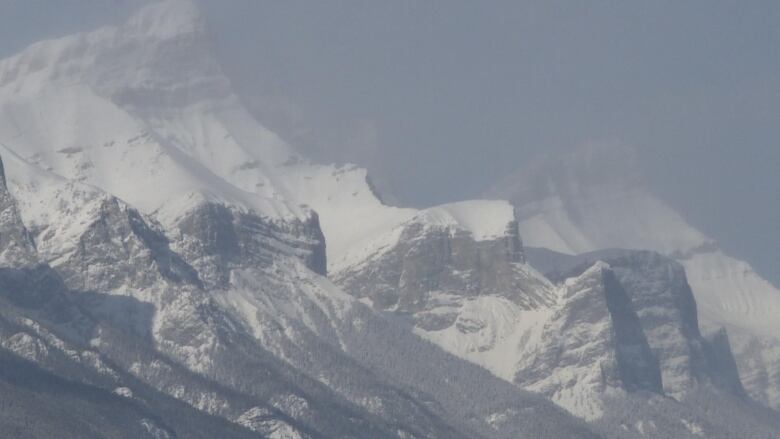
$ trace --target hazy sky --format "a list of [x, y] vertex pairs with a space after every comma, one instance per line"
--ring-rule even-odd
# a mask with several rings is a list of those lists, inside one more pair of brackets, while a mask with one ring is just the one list
[[[603, 139], [631, 144], [639, 150], [644, 172], [656, 192], [735, 255], [748, 259], [762, 274], [780, 283], [780, 1], [661, 1], [645, 2], [605, 1], [310, 1], [202, 0], [219, 51], [234, 80], [257, 115], [293, 143], [324, 159], [357, 162], [368, 166], [400, 203], [421, 206], [477, 196], [490, 184], [536, 155]], [[118, 20], [142, 0], [0, 0], [0, 57], [10, 54], [32, 41]]]

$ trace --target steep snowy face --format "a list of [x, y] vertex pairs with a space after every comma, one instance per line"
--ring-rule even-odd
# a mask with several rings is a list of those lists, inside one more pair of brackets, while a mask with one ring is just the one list
[[578, 277], [567, 280], [562, 289], [560, 305], [545, 324], [536, 345], [529, 347], [517, 367], [515, 382], [531, 390], [543, 393], [571, 412], [587, 419], [597, 419], [603, 415], [603, 397], [616, 392], [643, 390], [660, 393], [662, 389], [661, 371], [629, 298], [607, 263], [597, 262]]
[[659, 362], [663, 379], [664, 392], [679, 399], [702, 388], [718, 388], [736, 396], [742, 396], [743, 391], [727, 338], [723, 332], [712, 334], [710, 338], [702, 336], [699, 329], [696, 303], [687, 281], [683, 266], [673, 259], [655, 252], [635, 250], [604, 250], [573, 256], [544, 250], [540, 255], [540, 249], [528, 249], [530, 263], [554, 278], [560, 278], [562, 273], [576, 273], [598, 261], [605, 261], [630, 299], [653, 353]]
[[776, 317], [780, 311], [780, 290], [762, 278], [746, 263], [724, 254], [713, 240], [689, 225], [682, 216], [652, 194], [642, 183], [632, 151], [619, 145], [600, 144], [588, 146], [569, 155], [544, 160], [498, 183], [488, 194], [507, 198], [516, 206], [520, 232], [527, 246], [544, 248], [573, 255], [602, 249], [627, 248], [654, 250], [677, 259], [683, 266], [698, 307], [700, 324], [707, 333], [724, 327], [728, 330], [743, 382], [751, 396], [774, 407], [780, 407], [777, 355], [780, 344], [780, 321]]
[[252, 119], [234, 95], [211, 50], [201, 20], [189, 1], [172, 0], [155, 3], [143, 9], [123, 25], [35, 44], [18, 55], [0, 62], [0, 142], [30, 163], [70, 179], [85, 182], [101, 188], [148, 213], [196, 193], [255, 210], [264, 215], [285, 218], [304, 218], [309, 214], [298, 207], [297, 202], [274, 201], [283, 190], [274, 180], [273, 173], [263, 171], [290, 161], [295, 155], [279, 138]]
[[0, 229], [4, 232], [0, 236], [0, 265], [9, 266], [30, 265], [37, 262], [37, 256], [33, 239], [23, 222], [15, 199], [11, 195], [8, 189], [6, 177], [2, 160], [0, 160]]
[[[668, 257], [648, 251], [611, 250], [576, 256], [557, 254], [558, 262], [551, 264], [551, 255], [545, 255], [548, 266], [554, 266], [557, 272], [566, 271], [569, 277], [561, 281], [560, 298], [539, 324], [538, 336], [524, 339], [513, 379], [517, 384], [544, 394], [569, 411], [597, 423], [620, 426], [627, 436], [688, 437], [726, 435], [725, 431], [745, 416], [761, 415], [755, 404], [745, 398], [728, 338], [724, 330], [705, 338], [698, 332], [695, 304], [681, 265]], [[538, 251], [529, 250], [529, 259], [540, 267]], [[722, 414], [712, 417], [713, 408]], [[719, 401], [714, 406], [702, 401]], [[745, 425], [733, 431], [746, 431]]]
[[649, 343], [661, 365], [664, 391], [678, 398], [702, 385], [712, 385], [740, 396], [743, 391], [727, 338], [720, 340], [718, 334], [713, 342], [706, 340], [699, 332], [696, 303], [686, 278], [684, 268], [678, 262], [653, 252], [637, 251], [607, 259], [615, 274], [631, 299]]

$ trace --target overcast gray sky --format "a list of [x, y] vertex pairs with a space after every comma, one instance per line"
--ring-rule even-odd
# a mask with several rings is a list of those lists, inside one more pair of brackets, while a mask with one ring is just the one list
[[[566, 1], [309, 1], [201, 0], [220, 54], [237, 85], [259, 117], [294, 143], [325, 160], [358, 162], [369, 167], [401, 204], [421, 206], [477, 196], [494, 181], [540, 153], [567, 149], [588, 141], [610, 139], [636, 146], [653, 190], [684, 213], [692, 223], [720, 241], [727, 250], [750, 261], [760, 272], [780, 285], [780, 3], [776, 1]], [[119, 20], [143, 0], [0, 0], [0, 56], [8, 55], [36, 40]]]

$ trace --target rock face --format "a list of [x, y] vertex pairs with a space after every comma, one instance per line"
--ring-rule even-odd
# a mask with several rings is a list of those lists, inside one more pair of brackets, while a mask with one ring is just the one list
[[528, 351], [528, 356], [519, 365], [514, 382], [547, 395], [567, 409], [589, 419], [601, 417], [600, 396], [616, 389], [630, 391], [644, 390], [658, 393], [662, 391], [661, 369], [651, 350], [629, 296], [606, 263], [598, 262], [577, 277], [566, 280], [561, 297], [563, 303], [545, 325], [539, 343]]
[[703, 336], [699, 328], [697, 306], [682, 265], [673, 259], [654, 252], [629, 250], [614, 250], [600, 251], [574, 256], [552, 252], [548, 250], [528, 249], [529, 259], [539, 270], [551, 273], [552, 278], [566, 277], [563, 273], [578, 273], [597, 261], [606, 261], [620, 284], [625, 290], [638, 317], [649, 344], [658, 360], [663, 378], [663, 391], [679, 399], [701, 386], [713, 386], [735, 395], [745, 395], [735, 365], [728, 337], [724, 331], [718, 331], [708, 336]]
[[168, 240], [160, 229], [150, 224], [139, 212], [113, 197], [105, 197], [99, 204], [93, 213], [68, 259], [55, 265], [71, 288], [83, 290], [109, 291], [118, 289], [125, 285], [132, 285], [138, 288], [147, 288], [159, 282], [185, 283], [197, 285], [199, 281], [197, 272], [185, 262], [181, 257], [170, 250]]
[[639, 316], [642, 327], [661, 365], [665, 393], [680, 397], [693, 386], [707, 382], [736, 394], [743, 394], [742, 386], [733, 364], [734, 362], [726, 333], [721, 332], [710, 342], [703, 338], [699, 330], [696, 303], [686, 278], [684, 268], [679, 263], [654, 252], [636, 251], [617, 257], [607, 259], [620, 282], [626, 289]]
[[[379, 235], [382, 244], [364, 260], [333, 273], [333, 279], [349, 293], [359, 298], [367, 298], [376, 309], [390, 311], [409, 320], [415, 332], [454, 354], [471, 360], [508, 379], [513, 375], [518, 349], [514, 346], [522, 337], [518, 324], [522, 314], [544, 313], [557, 299], [554, 285], [527, 265], [511, 209], [505, 210], [494, 227], [496, 233], [482, 234], [467, 221], [456, 222], [440, 221], [439, 209], [451, 209], [455, 207], [444, 207], [420, 212], [408, 220]], [[522, 330], [529, 330], [535, 321], [529, 318]], [[495, 213], [503, 203], [496, 203], [491, 212]]]
[[0, 159], [0, 229], [3, 233], [0, 236], [0, 264], [7, 266], [11, 265], [16, 266], [33, 264], [37, 262], [36, 253], [34, 242], [22, 220], [17, 207], [16, 201], [11, 195], [8, 189], [5, 173], [4, 166]]
[[298, 220], [284, 222], [262, 217], [251, 212], [243, 212], [221, 204], [211, 203], [203, 203], [185, 214], [172, 226], [176, 249], [202, 274], [202, 279], [209, 287], [222, 288], [228, 286], [230, 271], [235, 268], [246, 267], [269, 268], [280, 253], [300, 259], [308, 268], [318, 274], [325, 275], [327, 265], [324, 237], [320, 229], [317, 215], [313, 211], [304, 221]]
[[517, 272], [523, 270], [525, 260], [516, 224], [512, 219], [507, 222], [505, 235], [489, 240], [477, 241], [469, 231], [455, 228], [432, 226], [419, 217], [406, 222], [392, 232], [398, 234], [397, 244], [387, 251], [372, 258], [370, 267], [382, 269], [365, 270], [365, 266], [350, 267], [335, 274], [335, 279], [348, 291], [357, 297], [368, 297], [380, 309], [392, 309], [412, 313], [425, 310], [432, 300], [432, 293], [445, 292], [465, 299], [485, 295], [500, 296], [532, 306], [535, 302], [549, 300], [543, 296], [535, 297], [535, 290], [519, 283]]

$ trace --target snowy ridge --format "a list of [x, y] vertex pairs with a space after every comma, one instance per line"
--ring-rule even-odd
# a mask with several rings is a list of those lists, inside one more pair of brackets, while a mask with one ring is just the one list
[[[368, 215], [360, 217], [366, 219], [364, 225], [358, 227], [364, 229], [363, 233], [349, 233], [348, 229], [340, 233], [330, 228], [328, 220], [324, 222], [323, 229], [328, 237], [345, 235], [360, 236], [365, 232], [365, 237], [356, 239], [347, 245], [337, 241], [336, 249], [328, 253], [335, 259], [331, 263], [332, 270], [336, 273], [355, 269], [360, 265], [380, 257], [383, 253], [392, 249], [402, 237], [406, 229], [415, 225], [420, 225], [426, 230], [445, 231], [450, 234], [467, 233], [474, 241], [490, 241], [503, 238], [516, 233], [514, 211], [511, 205], [504, 201], [482, 200], [470, 200], [442, 205], [417, 211], [410, 209], [402, 209], [380, 205], [375, 206]], [[351, 209], [345, 205], [341, 212], [362, 212], [363, 208]], [[375, 224], [370, 223], [370, 218], [379, 218]], [[353, 224], [347, 221], [341, 224]]]
[[386, 246], [394, 243], [393, 237], [385, 235], [398, 225], [412, 217], [416, 210], [386, 206], [376, 197], [368, 183], [366, 170], [352, 165], [343, 166], [298, 164], [284, 168], [284, 182], [288, 193], [293, 194], [304, 204], [314, 209], [320, 216], [320, 223], [327, 240], [329, 271], [334, 272], [364, 259], [369, 255]]
[[511, 205], [507, 201], [473, 200], [441, 205], [428, 209], [423, 210], [411, 221], [417, 221], [430, 226], [460, 230], [470, 233], [473, 239], [477, 241], [491, 240], [505, 236], [510, 226], [515, 220], [514, 211]]
[[513, 207], [505, 201], [475, 200], [447, 204], [420, 210], [385, 206], [373, 191], [368, 183], [366, 170], [352, 165], [337, 166], [327, 165], [311, 165], [303, 163], [291, 165], [280, 169], [281, 175], [277, 178], [283, 183], [287, 195], [314, 209], [320, 216], [320, 222], [328, 243], [329, 272], [338, 272], [360, 263], [393, 246], [400, 237], [402, 229], [412, 223], [456, 231], [468, 232], [477, 240], [489, 240], [505, 236], [510, 226], [515, 221]]
[[78, 239], [94, 219], [95, 214], [101, 203], [110, 197], [98, 189], [90, 186], [70, 181], [31, 165], [1, 144], [0, 153], [6, 166], [6, 176], [11, 191], [17, 200], [20, 214], [23, 220], [37, 237], [36, 248], [43, 261], [55, 264], [65, 258], [75, 249]]

